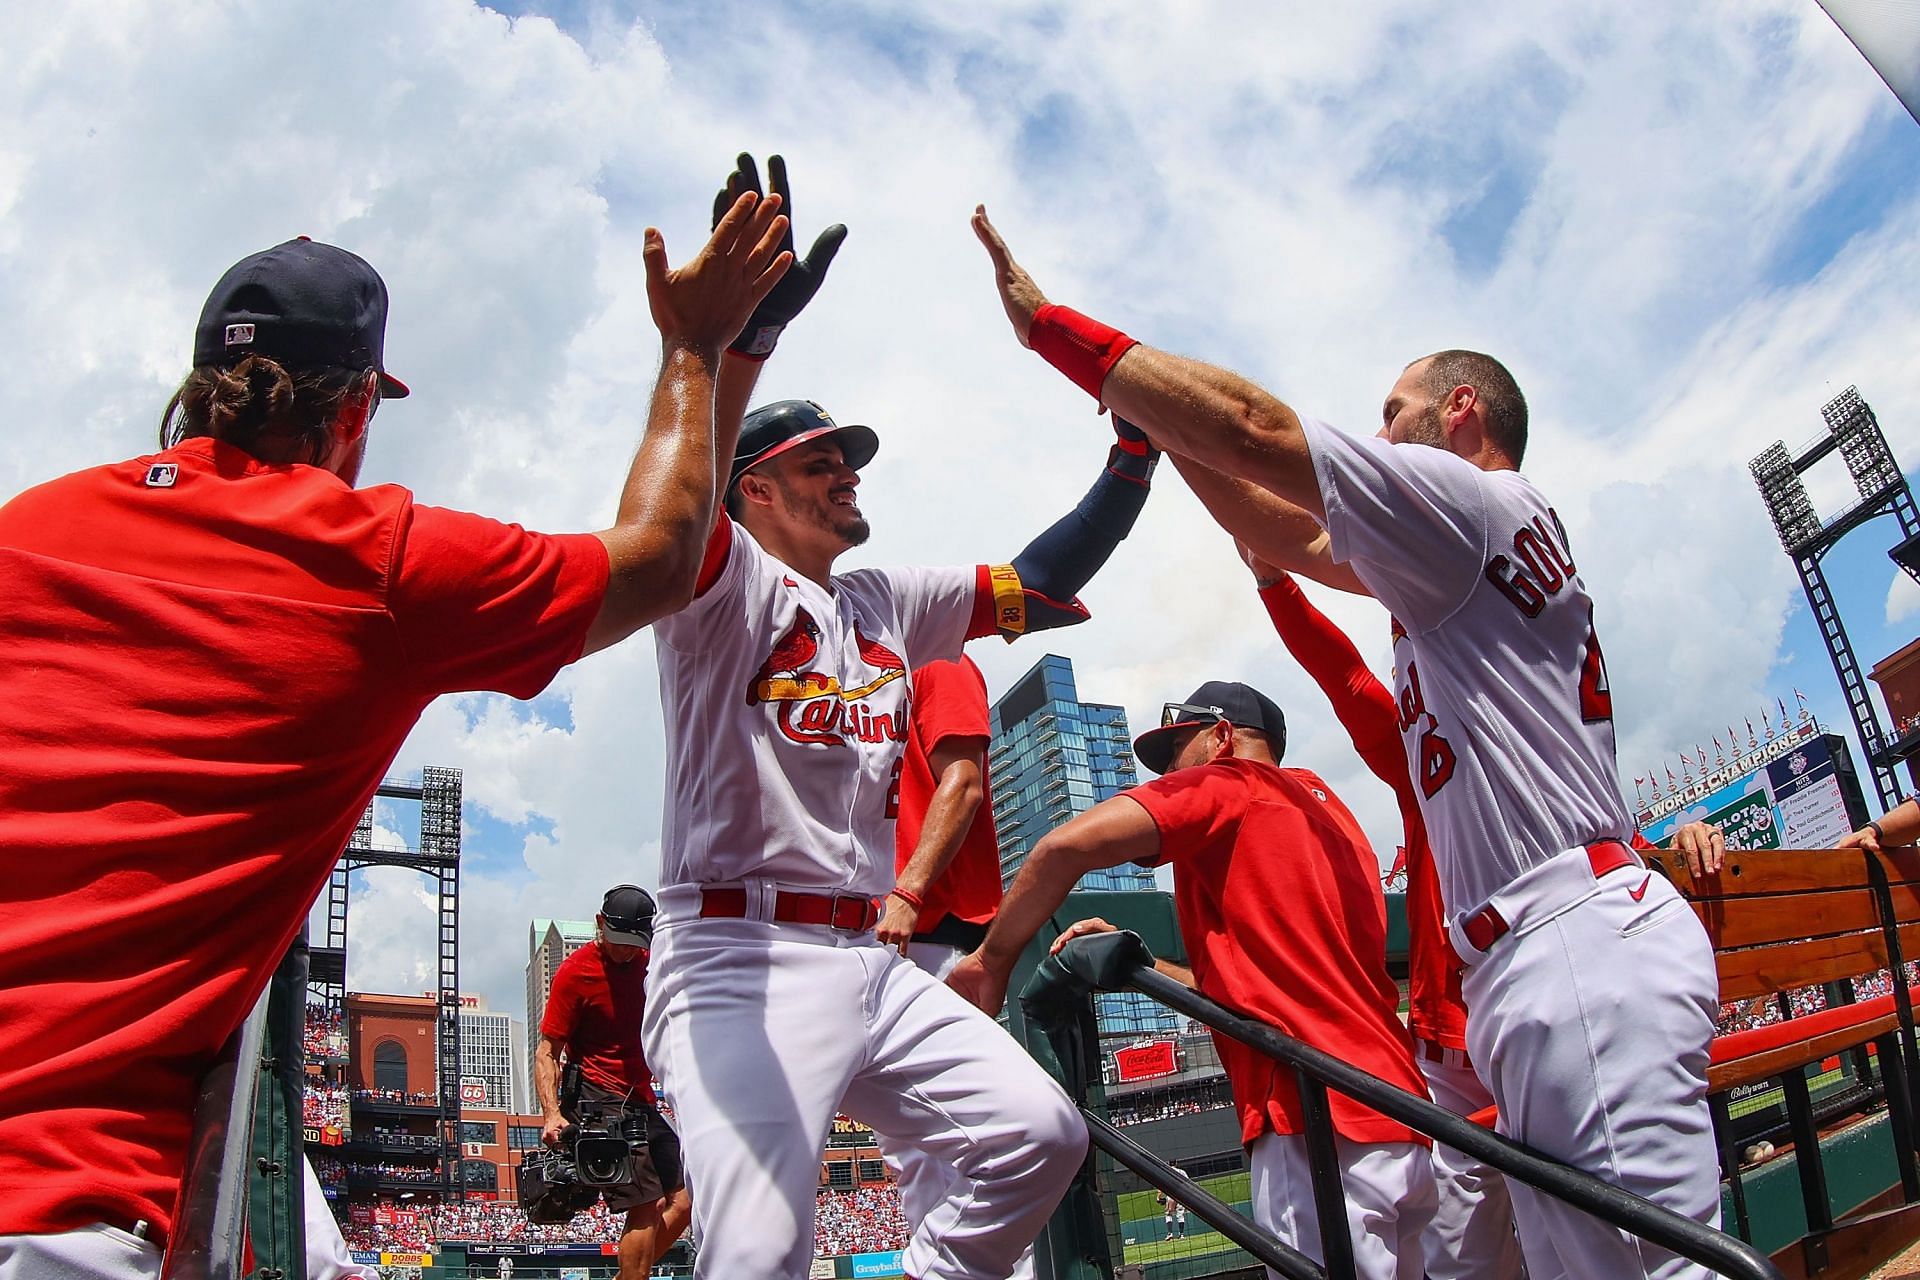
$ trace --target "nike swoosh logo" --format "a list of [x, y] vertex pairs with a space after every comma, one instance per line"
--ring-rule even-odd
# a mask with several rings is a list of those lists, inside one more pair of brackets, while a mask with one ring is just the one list
[[1651, 873], [1648, 873], [1642, 883], [1637, 889], [1629, 890], [1629, 896], [1637, 903], [1641, 901], [1644, 897], [1651, 880]]

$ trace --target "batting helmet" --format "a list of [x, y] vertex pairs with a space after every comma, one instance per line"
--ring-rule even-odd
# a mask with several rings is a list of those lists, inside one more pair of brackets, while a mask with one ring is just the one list
[[744, 420], [729, 478], [729, 487], [750, 468], [800, 444], [832, 434], [840, 445], [845, 463], [858, 472], [877, 452], [878, 436], [865, 425], [839, 425], [816, 403], [804, 400], [782, 400], [754, 409]]

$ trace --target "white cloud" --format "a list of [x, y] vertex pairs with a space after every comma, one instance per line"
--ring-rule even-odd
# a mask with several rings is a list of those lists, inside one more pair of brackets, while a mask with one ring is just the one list
[[1899, 622], [1920, 611], [1920, 584], [1904, 571], [1896, 570], [1892, 577], [1886, 598], [1885, 619], [1889, 625]]
[[[637, 268], [639, 229], [656, 221], [676, 258], [697, 246], [713, 187], [738, 148], [790, 157], [802, 234], [838, 218], [854, 229], [824, 293], [767, 368], [764, 395], [808, 395], [884, 436], [862, 494], [877, 533], [861, 562], [1002, 559], [1081, 492], [1104, 454], [1106, 429], [1084, 398], [1011, 341], [964, 219], [983, 198], [1046, 288], [1159, 344], [1241, 368], [1319, 416], [1365, 431], [1401, 362], [1438, 346], [1481, 345], [1510, 359], [1536, 409], [1531, 470], [1559, 505], [1600, 606], [1627, 766], [1703, 738], [1763, 698], [1795, 587], [1743, 465], [1772, 439], [1810, 436], [1830, 378], [1860, 385], [1900, 454], [1920, 450], [1920, 375], [1913, 367], [1920, 210], [1904, 205], [1809, 281], [1775, 284], [1771, 265], [1803, 217], [1843, 180], [1850, 141], [1897, 106], [1815, 7], [1794, 0], [1641, 7], [1630, 24], [1608, 3], [1486, 6], [1469, 24], [1431, 0], [1302, 12], [1250, 6], [977, 3], [906, 14], [893, 4], [844, 5], [819, 25], [769, 6], [662, 4], [635, 21], [600, 6], [583, 42], [544, 19], [510, 19], [462, 0], [145, 6], [97, 1], [14, 14], [0, 58], [1, 413], [13, 426], [0, 492], [147, 448], [207, 286], [233, 258], [301, 231], [353, 247], [381, 267], [395, 295], [388, 354], [417, 394], [379, 417], [367, 478], [408, 483], [423, 499], [562, 530], [604, 523], [640, 424], [657, 354]], [[607, 883], [656, 874], [663, 741], [650, 642], [643, 637], [560, 678], [571, 727], [493, 697], [454, 698], [430, 708], [396, 765], [458, 764], [474, 809], [527, 832], [466, 876], [465, 972], [498, 1008], [517, 1008], [528, 917], [587, 915]], [[1398, 819], [1270, 633], [1226, 542], [1168, 472], [1135, 535], [1091, 588], [1089, 626], [979, 655], [997, 690], [1050, 647], [1075, 657], [1084, 697], [1126, 703], [1137, 722], [1205, 677], [1246, 677], [1291, 711], [1294, 759], [1327, 775], [1391, 856]], [[355, 904], [355, 973], [414, 990], [433, 932], [405, 873], [378, 873]], [[1449, 248], [1447, 232], [1505, 174], [1517, 193], [1499, 256], [1475, 266]], [[1384, 673], [1385, 619], [1371, 603], [1324, 598]]]

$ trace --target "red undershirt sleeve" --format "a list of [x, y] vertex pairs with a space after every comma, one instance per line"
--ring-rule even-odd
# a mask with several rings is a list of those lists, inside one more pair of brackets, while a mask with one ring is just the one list
[[733, 523], [725, 513], [720, 513], [707, 545], [697, 579], [695, 597], [704, 596], [718, 580], [727, 565], [733, 542]]

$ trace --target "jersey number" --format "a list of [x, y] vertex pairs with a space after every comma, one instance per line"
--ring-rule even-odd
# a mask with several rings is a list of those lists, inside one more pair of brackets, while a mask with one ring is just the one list
[[1585, 649], [1579, 688], [1580, 704], [1583, 721], [1589, 723], [1610, 722], [1613, 717], [1610, 683], [1607, 675], [1604, 657], [1590, 618], [1590, 627]]
[[890, 820], [897, 819], [900, 806], [900, 782], [903, 762], [895, 760], [885, 798], [884, 813], [885, 818]]
[[1431, 800], [1452, 777], [1457, 763], [1455, 753], [1446, 738], [1437, 732], [1437, 719], [1425, 707], [1416, 663], [1409, 661], [1407, 665], [1407, 682], [1401, 693], [1397, 710], [1400, 727], [1404, 731], [1421, 726], [1416, 743], [1418, 775], [1424, 797]]

